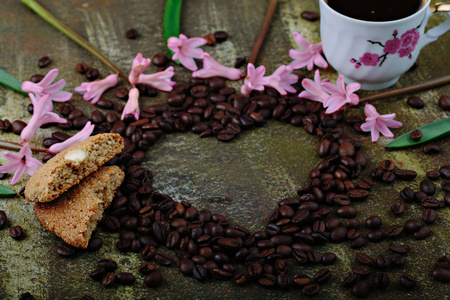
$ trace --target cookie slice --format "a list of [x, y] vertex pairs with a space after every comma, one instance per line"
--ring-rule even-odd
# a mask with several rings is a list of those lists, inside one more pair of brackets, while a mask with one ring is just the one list
[[104, 209], [109, 206], [114, 196], [115, 191], [121, 184], [124, 178], [124, 173], [118, 166], [109, 166], [107, 167], [102, 167], [97, 171], [91, 174], [78, 185], [73, 187], [68, 191], [55, 200], [47, 203], [35, 203], [34, 209], [37, 219], [43, 224], [46, 229], [62, 238], [65, 242], [75, 247], [82, 248], [86, 248], [97, 223], [101, 220]]
[[27, 183], [25, 190], [25, 196], [28, 201], [33, 202], [48, 202], [53, 200], [73, 186], [77, 184], [84, 178], [96, 170], [102, 165], [121, 152], [124, 147], [123, 138], [118, 134], [107, 133], [92, 136], [83, 141], [77, 143], [57, 154], [34, 173]]

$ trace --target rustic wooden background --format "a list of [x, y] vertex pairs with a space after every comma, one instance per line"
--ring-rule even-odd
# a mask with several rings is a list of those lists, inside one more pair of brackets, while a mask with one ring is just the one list
[[[207, 208], [225, 215], [232, 224], [240, 224], [254, 231], [262, 228], [279, 200], [291, 196], [308, 180], [308, 173], [318, 162], [316, 138], [307, 135], [303, 129], [272, 121], [263, 127], [246, 132], [228, 145], [212, 139], [201, 139], [192, 134], [174, 134], [164, 137], [149, 151], [145, 164], [155, 174], [155, 188], [179, 200], [186, 200], [201, 208]], [[105, 244], [98, 252], [81, 254], [69, 259], [61, 258], [54, 250], [61, 240], [45, 230], [34, 216], [31, 204], [20, 197], [0, 199], [0, 209], [5, 210], [9, 218], [8, 226], [21, 225], [27, 234], [25, 240], [17, 241], [10, 238], [7, 229], [0, 230], [0, 299], [17, 299], [21, 293], [30, 292], [38, 299], [79, 299], [87, 293], [98, 299], [183, 298], [210, 299], [214, 297], [229, 298], [303, 298], [297, 287], [287, 291], [264, 289], [254, 284], [241, 288], [230, 282], [208, 282], [202, 284], [191, 278], [182, 277], [175, 266], [161, 269], [165, 280], [162, 286], [156, 289], [146, 288], [136, 268], [141, 262], [139, 255], [118, 253], [115, 247], [116, 235], [99, 232]], [[132, 60], [139, 51], [149, 58], [159, 52], [165, 52], [162, 25], [165, 1], [113, 0], [94, 1], [82, 0], [40, 0], [41, 4], [57, 17], [84, 37], [126, 72], [130, 70]], [[21, 80], [28, 80], [32, 74], [48, 72], [52, 67], [60, 70], [59, 78], [67, 79], [66, 90], [73, 91], [84, 79], [75, 69], [75, 64], [83, 61], [99, 69], [103, 77], [110, 73], [101, 63], [41, 19], [18, 0], [3, 0], [0, 12], [0, 67]], [[201, 36], [219, 30], [227, 31], [230, 37], [225, 43], [203, 48], [224, 65], [234, 65], [236, 57], [249, 56], [265, 14], [268, 0], [190, 0], [183, 3], [181, 31], [191, 36]], [[394, 217], [389, 208], [398, 198], [398, 192], [407, 185], [416, 189], [425, 172], [449, 163], [450, 139], [445, 138], [435, 142], [443, 149], [439, 155], [429, 156], [423, 154], [422, 147], [388, 152], [382, 147], [390, 141], [383, 137], [374, 145], [368, 136], [357, 135], [351, 130], [347, 133], [362, 140], [369, 163], [364, 176], [384, 159], [393, 159], [400, 167], [415, 169], [420, 176], [414, 182], [398, 182], [389, 186], [378, 184], [369, 200], [357, 205], [360, 221], [375, 213], [383, 218], [383, 227], [421, 216], [422, 208], [413, 205], [400, 217]], [[406, 265], [390, 272], [391, 284], [385, 292], [370, 295], [387, 299], [448, 299], [448, 285], [434, 281], [430, 274], [435, 259], [443, 255], [450, 255], [450, 212], [447, 208], [439, 211], [439, 220], [432, 226], [433, 234], [426, 240], [417, 242], [405, 237], [399, 240], [412, 246]], [[279, 4], [266, 40], [257, 62], [266, 66], [269, 74], [279, 65], [289, 63], [288, 50], [296, 47], [290, 33], [296, 30], [313, 43], [319, 41], [319, 21], [309, 22], [300, 17], [301, 11], [319, 11], [318, 1], [281, 0]], [[426, 106], [420, 111], [406, 105], [407, 95], [378, 102], [376, 106], [381, 113], [395, 113], [404, 126], [394, 131], [397, 136], [414, 128], [450, 116], [436, 105], [440, 95], [450, 95], [450, 85], [415, 94], [424, 99]], [[418, 60], [418, 68], [402, 76], [395, 88], [450, 74], [449, 56], [450, 32], [436, 42], [424, 47]], [[315, 299], [349, 299], [350, 291], [342, 287], [342, 279], [351, 272], [355, 252], [345, 243], [318, 248], [318, 252], [334, 251], [338, 256], [338, 262], [332, 266], [333, 280], [324, 286]], [[122, 271], [129, 271], [137, 275], [137, 281], [132, 287], [116, 286], [108, 290], [88, 277], [100, 258], [114, 258]], [[29, 121], [27, 109], [29, 99], [0, 86], [0, 119]], [[399, 289], [398, 277], [404, 273], [414, 274], [420, 285], [410, 293]], [[371, 243], [362, 250], [372, 255], [389, 252], [386, 241], [378, 244]], [[80, 95], [74, 95], [72, 102], [89, 114], [95, 107], [83, 101]], [[52, 128], [40, 130], [31, 144], [40, 148], [42, 139], [52, 134]], [[157, 98], [142, 99], [141, 107], [166, 101], [166, 95], [161, 92]], [[291, 275], [298, 271], [312, 276], [321, 266], [308, 267], [301, 270], [292, 263]], [[190, 72], [176, 65], [176, 81], [188, 80]], [[51, 58], [52, 64], [44, 69], [38, 69], [37, 62], [44, 54]], [[139, 39], [130, 40], [125, 37], [126, 30], [134, 27], [140, 31]], [[350, 109], [348, 113], [363, 117], [363, 106]], [[20, 141], [16, 135], [0, 133], [0, 139]], [[328, 69], [322, 73], [334, 80], [338, 76], [334, 70]], [[18, 190], [26, 184], [27, 175], [14, 188]], [[432, 26], [444, 18], [438, 16], [429, 21]], [[312, 72], [297, 72], [312, 78]], [[0, 182], [9, 186], [9, 178]], [[110, 90], [105, 97], [114, 98]], [[237, 88], [242, 83], [229, 83]], [[6, 160], [0, 155], [0, 163]]]

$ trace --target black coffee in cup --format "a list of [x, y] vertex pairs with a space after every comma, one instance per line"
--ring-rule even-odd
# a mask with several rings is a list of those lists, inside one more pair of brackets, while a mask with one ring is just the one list
[[342, 14], [352, 18], [368, 21], [377, 21], [375, 22], [398, 20], [410, 16], [419, 10], [422, 6], [424, 0], [328, 0], [328, 5], [333, 9]]

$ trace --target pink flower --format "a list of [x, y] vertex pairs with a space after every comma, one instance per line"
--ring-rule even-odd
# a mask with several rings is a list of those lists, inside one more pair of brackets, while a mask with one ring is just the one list
[[172, 90], [174, 85], [177, 84], [173, 81], [171, 81], [171, 79], [174, 75], [174, 70], [173, 66], [169, 66], [166, 70], [152, 74], [143, 74], [139, 75], [138, 82], [136, 83], [147, 85], [159, 90], [168, 92]]
[[302, 85], [305, 90], [301, 92], [298, 96], [298, 97], [307, 99], [323, 103], [330, 95], [323, 88], [322, 84], [325, 82], [329, 82], [329, 79], [325, 78], [322, 82], [321, 79], [319, 70], [316, 70], [315, 73], [314, 82], [310, 79], [304, 78], [302, 81]]
[[385, 136], [391, 138], [395, 136], [392, 133], [388, 128], [389, 127], [394, 128], [398, 128], [402, 126], [402, 122], [395, 121], [393, 120], [397, 114], [393, 113], [394, 114], [381, 115], [377, 112], [374, 106], [370, 104], [365, 104], [364, 110], [366, 117], [366, 122], [361, 125], [361, 130], [366, 132], [370, 131], [372, 138], [372, 142], [376, 142], [378, 140], [380, 132]]
[[259, 66], [259, 67], [255, 69], [254, 65], [252, 63], [248, 63], [247, 68], [247, 75], [245, 78], [244, 83], [241, 87], [241, 94], [244, 95], [249, 95], [252, 90], [264, 91], [264, 87], [268, 82], [266, 78], [264, 78], [265, 71], [265, 67], [263, 66]]
[[240, 79], [243, 75], [239, 69], [226, 67], [220, 64], [206, 52], [201, 55], [201, 57], [203, 60], [203, 69], [193, 72], [192, 77], [206, 78], [217, 77], [222, 77], [226, 78], [230, 80], [236, 80]]
[[359, 96], [353, 93], [358, 90], [362, 86], [358, 83], [351, 83], [345, 87], [344, 80], [344, 76], [340, 75], [336, 82], [336, 85], [326, 82], [321, 84], [325, 91], [331, 95], [323, 102], [323, 106], [327, 107], [326, 114], [330, 114], [340, 109], [344, 104], [357, 105], [359, 102]]
[[151, 63], [151, 59], [148, 59], [142, 57], [144, 56], [140, 53], [139, 52], [133, 61], [132, 68], [132, 69], [128, 77], [129, 81], [132, 85], [136, 85], [138, 82], [139, 76], [149, 67]]
[[297, 32], [293, 32], [292, 34], [298, 45], [305, 49], [299, 50], [291, 49], [289, 52], [289, 56], [294, 60], [288, 65], [295, 69], [300, 69], [306, 66], [310, 72], [313, 68], [313, 65], [323, 68], [327, 68], [329, 66], [325, 60], [321, 55], [322, 51], [322, 43], [320, 42], [317, 44], [313, 44], [309, 42], [305, 39]]
[[127, 114], [132, 114], [137, 121], [138, 121], [140, 112], [139, 107], [139, 91], [137, 88], [133, 88], [129, 91], [128, 100], [123, 110], [121, 118], [123, 120]]
[[386, 41], [384, 49], [383, 48], [384, 53], [395, 54], [399, 48], [401, 43], [400, 39], [396, 38], [394, 38], [394, 39]]
[[48, 109], [51, 104], [51, 99], [50, 101], [49, 95], [39, 96], [35, 96], [30, 93], [29, 96], [31, 100], [34, 107], [34, 111], [32, 116], [27, 126], [22, 130], [21, 135], [21, 140], [20, 144], [27, 142], [31, 140], [38, 129], [43, 125], [49, 123], [66, 123], [67, 120], [58, 116], [57, 114], [52, 112]]
[[63, 142], [54, 144], [49, 148], [49, 152], [52, 153], [58, 153], [67, 148], [75, 144], [80, 141], [84, 140], [89, 137], [92, 133], [94, 129], [95, 125], [91, 125], [91, 121], [88, 121], [82, 130], [81, 130], [76, 134]]
[[411, 47], [405, 47], [407, 48], [402, 48], [398, 51], [399, 57], [409, 56], [413, 50], [413, 48]]
[[278, 67], [272, 75], [265, 77], [268, 82], [265, 86], [271, 87], [277, 90], [281, 95], [285, 95], [288, 93], [297, 93], [296, 89], [290, 85], [294, 84], [298, 82], [298, 76], [290, 73], [294, 70], [289, 66], [282, 65]]
[[407, 31], [403, 34], [402, 33], [401, 40], [401, 46], [403, 47], [407, 47], [412, 44], [415, 39], [415, 30], [414, 28]]
[[7, 151], [4, 151], [3, 154], [9, 161], [8, 163], [0, 167], [0, 173], [10, 173], [15, 172], [10, 185], [15, 185], [19, 179], [23, 176], [24, 172], [28, 173], [29, 175], [33, 175], [42, 165], [42, 163], [36, 159], [32, 157], [32, 153], [30, 147], [27, 142], [21, 149], [18, 154], [13, 154]]
[[193, 58], [201, 58], [201, 54], [203, 53], [203, 50], [196, 47], [202, 46], [208, 42], [202, 38], [187, 38], [184, 34], [180, 34], [179, 38], [173, 37], [169, 37], [167, 47], [175, 53], [172, 57], [172, 60], [179, 60], [182, 65], [188, 69], [195, 72], [198, 68]]
[[374, 54], [366, 52], [363, 56], [358, 59], [365, 65], [368, 66], [376, 66], [379, 61], [379, 55], [374, 53]]
[[50, 99], [53, 101], [60, 102], [68, 101], [72, 97], [72, 93], [62, 91], [62, 89], [65, 85], [65, 80], [63, 79], [51, 85], [52, 81], [58, 76], [59, 70], [55, 68], [49, 71], [46, 75], [40, 82], [36, 83], [29, 81], [24, 81], [21, 87], [22, 90], [29, 93], [33, 93], [38, 96], [42, 96], [48, 94]]
[[75, 88], [75, 92], [85, 95], [82, 97], [86, 101], [92, 100], [91, 103], [96, 104], [99, 99], [106, 90], [117, 85], [118, 81], [118, 74], [112, 74], [101, 80], [97, 80], [92, 82], [83, 82], [80, 86]]

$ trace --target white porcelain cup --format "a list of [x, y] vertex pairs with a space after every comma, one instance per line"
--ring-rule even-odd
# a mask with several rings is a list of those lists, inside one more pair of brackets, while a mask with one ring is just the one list
[[[323, 51], [330, 65], [340, 73], [344, 75], [346, 83], [355, 82], [361, 83], [361, 89], [368, 90], [377, 90], [387, 88], [395, 84], [398, 80], [401, 74], [405, 73], [414, 63], [423, 47], [433, 41], [450, 29], [450, 3], [441, 3], [430, 6], [430, 0], [423, 0], [422, 7], [415, 13], [405, 18], [392, 21], [374, 22], [355, 19], [341, 14], [334, 10], [328, 5], [326, 0], [319, 0], [321, 20], [320, 29]], [[429, 17], [435, 13], [442, 13], [447, 15], [445, 21], [424, 33]]]

